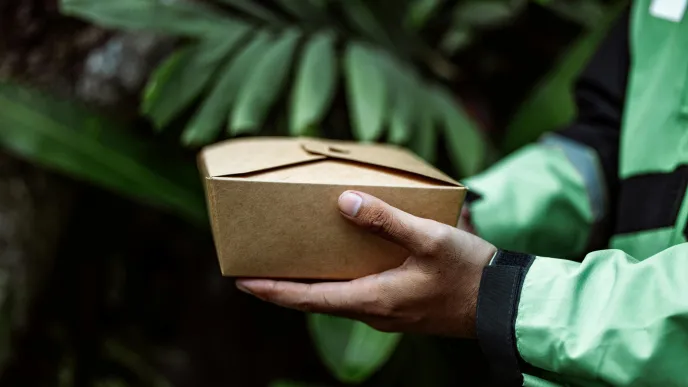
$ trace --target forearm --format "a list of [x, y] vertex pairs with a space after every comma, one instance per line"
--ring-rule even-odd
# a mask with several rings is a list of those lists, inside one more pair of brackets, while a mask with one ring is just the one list
[[501, 252], [496, 261], [484, 271], [478, 303], [477, 325], [478, 337], [497, 374], [521, 378], [524, 367], [530, 366], [551, 372], [563, 380], [575, 380], [607, 385], [680, 385], [686, 382], [685, 369], [688, 352], [688, 243], [670, 248], [641, 262], [619, 250], [605, 250], [588, 254], [582, 263], [530, 255]]
[[477, 193], [479, 198], [470, 202], [466, 206], [474, 233], [496, 245], [506, 249], [553, 256], [562, 256], [572, 258], [583, 253], [593, 226], [597, 219], [589, 192], [590, 186], [561, 149], [548, 145], [538, 144], [529, 146], [503, 160], [488, 171], [465, 182], [469, 189]]

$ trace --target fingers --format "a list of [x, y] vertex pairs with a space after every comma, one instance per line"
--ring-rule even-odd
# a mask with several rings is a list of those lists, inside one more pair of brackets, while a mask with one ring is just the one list
[[452, 228], [444, 224], [427, 219], [417, 217], [391, 206], [379, 199], [367, 194], [355, 191], [346, 191], [340, 197], [338, 203], [341, 213], [356, 224], [373, 232], [405, 248], [415, 255], [422, 256], [431, 256], [451, 244]]
[[377, 292], [373, 281], [355, 281], [336, 283], [326, 283], [306, 284], [287, 281], [281, 281], [257, 279], [241, 279], [236, 282], [238, 288], [263, 300], [282, 306], [306, 312], [339, 315], [360, 315], [373, 312]]

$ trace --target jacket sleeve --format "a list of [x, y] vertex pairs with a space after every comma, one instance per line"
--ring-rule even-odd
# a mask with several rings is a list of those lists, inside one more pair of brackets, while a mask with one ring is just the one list
[[604, 386], [688, 386], [688, 242], [672, 247], [641, 262], [619, 250], [603, 250], [588, 254], [581, 263], [573, 261], [500, 251], [484, 272], [479, 296], [477, 325], [479, 339], [502, 385], [522, 385], [524, 372], [567, 385]]
[[471, 225], [477, 234], [496, 245], [507, 249], [544, 255], [580, 259], [584, 253], [606, 245], [611, 228], [608, 221], [614, 217], [613, 210], [608, 204], [610, 198], [614, 198], [617, 190], [618, 149], [629, 62], [628, 35], [628, 11], [626, 11], [611, 31], [577, 80], [575, 91], [577, 117], [570, 125], [547, 134], [538, 142], [511, 154], [481, 174], [463, 181], [472, 193], [466, 206], [470, 213]]

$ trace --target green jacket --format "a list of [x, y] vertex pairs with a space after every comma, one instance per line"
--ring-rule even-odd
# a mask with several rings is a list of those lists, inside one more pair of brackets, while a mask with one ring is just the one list
[[577, 84], [576, 93], [579, 114], [574, 123], [542, 137], [542, 141], [519, 150], [480, 175], [464, 181], [477, 196], [467, 204], [476, 233], [502, 249], [484, 272], [478, 302], [477, 330], [481, 347], [491, 364], [495, 380], [502, 385], [643, 386], [688, 386], [688, 197], [685, 190], [688, 179], [688, 17], [683, 17], [687, 0], [637, 0], [602, 45]]

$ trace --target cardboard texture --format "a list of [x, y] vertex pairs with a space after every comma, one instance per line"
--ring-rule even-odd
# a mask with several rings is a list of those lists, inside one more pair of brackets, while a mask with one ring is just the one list
[[466, 188], [405, 149], [396, 146], [300, 138], [260, 137], [231, 140], [205, 147], [199, 154], [199, 167], [205, 179], [205, 188], [215, 244], [223, 276], [308, 279], [352, 279], [380, 272], [400, 265], [409, 254], [401, 248], [358, 228], [339, 214], [337, 199], [343, 191], [351, 189], [369, 193], [409, 213], [455, 226], [466, 194]]

